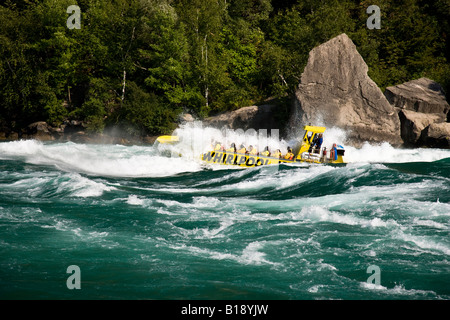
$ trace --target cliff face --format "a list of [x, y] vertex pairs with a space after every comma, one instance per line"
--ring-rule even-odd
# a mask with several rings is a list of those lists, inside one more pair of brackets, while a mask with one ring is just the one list
[[301, 77], [301, 81], [295, 94], [295, 100], [290, 123], [292, 128], [302, 128], [304, 124], [322, 125], [347, 129], [349, 143], [359, 144], [366, 141], [371, 142], [379, 142], [386, 141], [395, 146], [402, 144], [400, 136], [400, 122], [396, 110], [387, 100], [373, 80], [367, 75], [368, 67], [351, 40], [346, 34], [342, 34], [311, 50], [308, 62]]
[[414, 147], [421, 146], [448, 148], [450, 147], [450, 123], [448, 123], [450, 114], [450, 107], [447, 101], [442, 87], [436, 82], [427, 78], [421, 78], [398, 85], [386, 88], [385, 95], [391, 104], [399, 111], [399, 115], [401, 122], [401, 136], [405, 145]]

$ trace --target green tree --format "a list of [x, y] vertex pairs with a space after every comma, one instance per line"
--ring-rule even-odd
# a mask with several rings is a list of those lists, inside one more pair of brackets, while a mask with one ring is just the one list
[[[101, 132], [106, 126], [121, 125], [131, 134], [168, 133], [173, 127], [178, 113], [185, 111], [201, 116], [234, 109], [271, 97], [287, 97], [280, 100], [286, 102], [298, 85], [311, 49], [341, 33], [347, 33], [356, 45], [369, 67], [369, 75], [381, 88], [425, 76], [440, 82], [449, 92], [450, 88], [450, 5], [448, 0], [429, 2], [422, 0], [384, 0], [340, 1], [290, 0], [284, 3], [267, 0], [70, 0], [16, 1], [7, 0], [0, 7], [0, 122], [18, 130], [35, 121], [44, 120], [56, 126], [67, 119], [83, 120], [91, 131]], [[381, 29], [368, 30], [366, 8], [373, 3], [381, 8]], [[81, 29], [66, 28], [67, 6], [78, 4], [81, 9]]]
[[368, 30], [363, 23], [350, 35], [354, 41], [369, 67], [369, 74], [382, 89], [390, 85], [394, 85], [425, 76], [444, 83], [448, 68], [448, 61], [445, 55], [445, 39], [440, 32], [441, 22], [437, 16], [425, 13], [429, 8], [421, 6], [419, 1], [413, 0], [394, 1], [390, 0], [380, 1], [364, 1], [357, 8], [358, 12], [357, 16], [360, 21], [364, 21], [368, 16], [365, 11], [370, 4], [375, 4], [380, 7], [381, 15], [381, 30]]
[[115, 121], [131, 135], [143, 135], [147, 133], [154, 134], [170, 134], [175, 128], [175, 122], [177, 114], [176, 110], [167, 107], [156, 94], [146, 92], [135, 83], [130, 81], [128, 85], [128, 96], [121, 108], [114, 113]]
[[150, 91], [164, 98], [167, 104], [177, 109], [183, 108], [187, 109], [194, 108], [201, 102], [201, 95], [198, 89], [194, 86], [188, 85], [191, 75], [189, 67], [190, 59], [187, 41], [184, 35], [184, 29], [173, 7], [164, 2], [159, 6], [145, 7], [145, 13], [141, 19], [142, 25], [141, 31], [138, 35], [139, 47], [137, 51], [138, 55], [134, 63], [139, 69], [139, 74]]
[[203, 97], [203, 105], [197, 106], [196, 113], [202, 116], [208, 115], [211, 109], [210, 103], [214, 104], [221, 92], [224, 83], [227, 83], [227, 76], [224, 72], [223, 63], [217, 52], [217, 48], [220, 38], [220, 34], [226, 14], [226, 9], [227, 5], [225, 1], [195, 0], [189, 0], [187, 1], [175, 1], [174, 6], [179, 17], [184, 27], [185, 33], [189, 46], [191, 82], [196, 84]]

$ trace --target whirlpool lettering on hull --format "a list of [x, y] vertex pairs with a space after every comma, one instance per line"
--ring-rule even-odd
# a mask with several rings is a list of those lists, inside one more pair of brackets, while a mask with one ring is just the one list
[[241, 154], [222, 152], [217, 152], [211, 151], [203, 154], [203, 160], [212, 163], [232, 165], [240, 165], [248, 167], [254, 166], [267, 165], [273, 163], [278, 163], [278, 159], [271, 159], [263, 157], [244, 155], [246, 154]]

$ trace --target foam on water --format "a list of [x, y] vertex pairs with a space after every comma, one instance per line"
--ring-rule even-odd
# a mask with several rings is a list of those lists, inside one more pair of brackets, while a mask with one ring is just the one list
[[448, 158], [450, 157], [450, 150], [430, 149], [423, 148], [415, 149], [401, 149], [392, 147], [389, 143], [385, 142], [380, 144], [374, 144], [364, 143], [361, 148], [355, 148], [350, 146], [346, 147], [345, 157], [345, 161], [350, 162], [379, 163], [395, 163], [418, 162], [430, 162]]
[[144, 205], [145, 201], [145, 200], [140, 198], [136, 195], [129, 195], [126, 201], [128, 204], [133, 205], [140, 206]]
[[377, 291], [381, 294], [386, 295], [390, 295], [404, 297], [409, 298], [407, 297], [424, 298], [436, 298], [437, 294], [434, 291], [428, 290], [405, 289], [404, 285], [400, 284], [401, 285], [396, 285], [392, 288], [388, 288], [381, 285], [363, 282], [359, 284], [364, 290]]
[[92, 180], [77, 173], [67, 173], [55, 171], [47, 172], [38, 172], [15, 173], [13, 176], [14, 182], [4, 185], [2, 191], [11, 195], [19, 195], [22, 197], [29, 197], [34, 198], [47, 197], [47, 198], [56, 196], [65, 197], [96, 197], [100, 196], [105, 192], [116, 189], [101, 182]]
[[[448, 299], [449, 292], [444, 279], [448, 274], [450, 202], [448, 178], [445, 174], [447, 161], [434, 162], [435, 171], [416, 170], [421, 164], [450, 157], [450, 151], [431, 149], [397, 149], [387, 144], [365, 145], [359, 149], [346, 146], [346, 160], [351, 162], [344, 166], [288, 165], [232, 170], [225, 166], [205, 167], [198, 160], [200, 153], [209, 148], [211, 135], [218, 140], [225, 138], [222, 132], [196, 126], [179, 128], [184, 139], [169, 159], [157, 146], [89, 145], [27, 141], [0, 143], [0, 195], [0, 247], [2, 254], [0, 265], [6, 274], [3, 292], [19, 295], [26, 290], [36, 291], [32, 280], [53, 274], [60, 278], [61, 263], [79, 264], [90, 277], [80, 295], [89, 298], [99, 296], [88, 287], [102, 288], [100, 294], [117, 298], [129, 293], [141, 299], [176, 298], [187, 299], [200, 297], [227, 298], [351, 299], [355, 298]], [[372, 263], [381, 267], [381, 285], [368, 284], [366, 269]], [[44, 287], [40, 288], [43, 298], [71, 298], [72, 292]], [[336, 142], [345, 145], [345, 131], [330, 128], [325, 137], [325, 144]], [[226, 137], [238, 144], [245, 141], [245, 133], [229, 132]], [[191, 139], [197, 134], [205, 135], [204, 139]], [[277, 141], [286, 147], [290, 141]], [[248, 144], [258, 142], [248, 137]], [[205, 141], [196, 146], [194, 141]], [[246, 293], [233, 295], [237, 291]]]
[[450, 243], [447, 244], [443, 243], [437, 242], [429, 236], [421, 236], [404, 233], [402, 230], [398, 230], [391, 236], [395, 239], [399, 239], [406, 242], [412, 242], [416, 246], [422, 249], [422, 254], [425, 249], [427, 253], [429, 253], [450, 255]]
[[201, 248], [193, 246], [181, 245], [171, 245], [170, 247], [175, 250], [186, 251], [201, 257], [205, 257], [217, 260], [231, 260], [241, 264], [248, 265], [259, 265], [266, 264], [276, 266], [280, 263], [273, 262], [266, 259], [266, 254], [261, 251], [268, 242], [266, 241], [255, 241], [250, 243], [239, 253], [226, 253], [213, 250], [209, 249]]
[[[181, 137], [181, 142], [175, 146], [160, 145], [158, 146], [85, 145], [70, 142], [62, 143], [44, 143], [32, 140], [18, 141], [0, 143], [0, 159], [14, 159], [21, 158], [28, 163], [54, 166], [62, 170], [104, 176], [131, 177], [160, 177], [174, 175], [185, 172], [195, 172], [204, 170], [205, 166], [200, 160], [200, 155], [211, 148], [211, 141], [221, 141], [227, 148], [232, 141], [238, 145], [243, 144], [247, 146], [252, 145], [257, 146], [260, 151], [267, 145], [273, 150], [280, 148], [284, 153], [288, 145], [293, 145], [293, 141], [280, 140], [276, 132], [263, 132], [235, 130], [219, 130], [214, 128], [204, 127], [201, 123], [198, 122], [182, 126], [173, 133]], [[335, 142], [342, 145], [346, 148], [345, 161], [351, 163], [389, 163], [429, 161], [434, 161], [450, 157], [450, 150], [424, 149], [397, 149], [386, 143], [372, 145], [367, 143], [360, 148], [345, 146], [346, 136], [345, 131], [335, 128], [329, 128], [324, 136], [324, 146], [330, 145]], [[237, 169], [231, 166], [209, 165], [212, 170]], [[164, 149], [169, 149], [174, 157], [165, 157]]]
[[57, 191], [62, 193], [66, 190], [70, 191], [72, 196], [77, 197], [97, 197], [102, 195], [106, 191], [110, 191], [115, 189], [114, 187], [105, 185], [104, 183], [94, 181], [88, 178], [82, 176], [76, 173], [72, 173], [68, 175], [68, 179], [60, 183]]
[[27, 163], [54, 166], [62, 170], [67, 171], [91, 174], [92, 175], [126, 177], [156, 177], [174, 175], [183, 172], [189, 172], [202, 170], [200, 163], [193, 161], [186, 161], [181, 158], [168, 158], [159, 154], [152, 146], [146, 147], [135, 146], [129, 147], [118, 145], [92, 145], [76, 144], [71, 142], [63, 143], [44, 143], [32, 140], [18, 141], [4, 143], [0, 143], [0, 159], [14, 159], [18, 157], [23, 158]]

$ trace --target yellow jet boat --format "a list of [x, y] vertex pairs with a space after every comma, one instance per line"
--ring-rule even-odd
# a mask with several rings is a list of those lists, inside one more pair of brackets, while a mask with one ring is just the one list
[[[327, 129], [325, 127], [311, 126], [305, 126], [304, 129], [305, 130], [302, 141], [298, 145], [293, 147], [292, 155], [286, 158], [286, 155], [282, 155], [281, 157], [265, 156], [259, 154], [255, 155], [219, 150], [211, 150], [201, 155], [201, 160], [205, 162], [226, 165], [230, 165], [244, 167], [253, 167], [265, 165], [270, 165], [284, 163], [297, 163], [301, 162], [323, 164], [340, 164], [344, 163], [343, 158], [345, 151], [341, 145], [333, 144], [328, 155], [326, 148], [321, 148], [317, 149], [314, 145], [315, 139]], [[180, 140], [175, 136], [161, 136], [156, 141], [163, 144], [171, 144], [176, 143]]]

